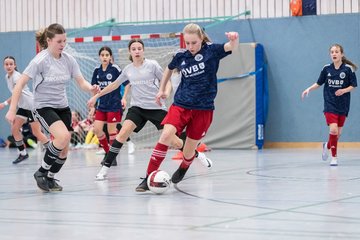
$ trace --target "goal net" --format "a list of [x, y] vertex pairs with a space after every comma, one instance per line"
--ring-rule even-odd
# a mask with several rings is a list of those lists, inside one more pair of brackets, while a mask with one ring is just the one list
[[[92, 75], [95, 68], [99, 66], [100, 62], [98, 52], [101, 47], [106, 46], [110, 47], [112, 50], [115, 63], [123, 69], [126, 65], [130, 63], [128, 49], [128, 43], [130, 39], [139, 38], [143, 40], [145, 47], [145, 51], [144, 52], [145, 58], [157, 60], [158, 62], [164, 69], [170, 61], [174, 53], [180, 46], [180, 34], [174, 33], [163, 33], [159, 34], [142, 34], [132, 35], [110, 36], [89, 37], [77, 38], [67, 38], [68, 43], [65, 49], [65, 51], [74, 56], [80, 66], [81, 71], [87, 81], [91, 82]], [[83, 92], [77, 85], [75, 81], [71, 81], [70, 85], [68, 85], [67, 92], [71, 110], [79, 112], [82, 118], [86, 118], [88, 114], [88, 110], [86, 103], [90, 97], [89, 93]], [[153, 147], [159, 137], [159, 132], [149, 121], [139, 133], [133, 133], [131, 136], [132, 141], [136, 144], [137, 148]], [[128, 108], [130, 105], [130, 101], [131, 89], [128, 98]], [[127, 110], [123, 113], [123, 119], [125, 118]]]

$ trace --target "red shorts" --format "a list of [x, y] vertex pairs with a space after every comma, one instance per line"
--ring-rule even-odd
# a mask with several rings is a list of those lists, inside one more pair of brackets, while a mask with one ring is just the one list
[[177, 133], [179, 134], [186, 128], [186, 135], [190, 138], [195, 140], [199, 140], [203, 138], [211, 124], [213, 117], [213, 110], [195, 110], [187, 109], [177, 106], [171, 105], [168, 112], [166, 116], [163, 120], [161, 124], [165, 125], [166, 124], [170, 124], [177, 128]]
[[121, 122], [122, 116], [120, 111], [116, 112], [104, 112], [97, 110], [96, 109], [95, 116], [95, 120], [101, 121], [109, 123], [117, 123]]
[[324, 113], [326, 120], [327, 124], [329, 125], [333, 123], [337, 123], [338, 127], [343, 127], [346, 119], [346, 116], [344, 115], [340, 115], [332, 113], [326, 112]]

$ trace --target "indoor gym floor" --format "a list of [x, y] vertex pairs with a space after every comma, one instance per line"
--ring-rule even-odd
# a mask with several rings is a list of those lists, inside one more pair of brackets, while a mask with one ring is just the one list
[[[188, 239], [249, 239], [360, 239], [360, 188], [359, 184], [360, 168], [360, 149], [339, 149], [339, 167], [331, 167], [321, 160], [321, 149], [267, 149], [259, 151], [251, 150], [214, 150], [206, 154], [213, 160], [214, 166], [210, 171], [198, 162], [194, 162], [184, 180], [162, 195], [156, 195], [150, 192], [138, 193], [134, 191], [145, 171], [151, 150], [137, 150], [135, 154], [128, 156], [125, 148], [118, 157], [119, 166], [110, 168], [108, 181], [95, 182], [94, 177], [100, 168], [101, 155], [95, 155], [96, 150], [72, 150], [62, 171], [56, 176], [64, 188], [62, 192], [43, 193], [36, 186], [33, 176], [41, 161], [43, 153], [39, 150], [29, 150], [30, 159], [17, 165], [11, 163], [17, 153], [15, 149], [2, 149], [0, 165], [0, 239], [32, 239], [40, 240], [69, 239], [140, 239], [144, 240], [161, 239], [181, 240]], [[161, 168], [171, 175], [177, 168], [179, 161], [170, 160], [175, 151], [170, 151]]]

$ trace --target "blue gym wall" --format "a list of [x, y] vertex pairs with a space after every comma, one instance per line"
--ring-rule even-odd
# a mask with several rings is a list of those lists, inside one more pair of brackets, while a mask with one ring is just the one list
[[[339, 43], [344, 46], [347, 58], [360, 65], [360, 14], [340, 15], [307, 16], [286, 18], [231, 21], [205, 29], [214, 42], [225, 42], [224, 31], [239, 31], [241, 42], [250, 42], [255, 41], [264, 44], [268, 67], [269, 91], [269, 113], [265, 130], [265, 141], [276, 142], [309, 142], [322, 141], [326, 139], [328, 131], [322, 112], [323, 108], [322, 88], [310, 93], [309, 97], [302, 102], [300, 96], [301, 92], [316, 81], [323, 66], [330, 62], [329, 53], [329, 46], [334, 43]], [[17, 60], [18, 67], [21, 72], [35, 54], [35, 47], [34, 32], [20, 32], [16, 33], [0, 33], [0, 40], [1, 44], [0, 53], [1, 58], [7, 55], [13, 55]], [[108, 35], [159, 32], [174, 32], [182, 30], [184, 24], [167, 24], [169, 25], [125, 26], [114, 28], [96, 29], [84, 31], [76, 34], [79, 36]], [[360, 136], [360, 127], [358, 123], [360, 118], [360, 93], [357, 88], [352, 94], [351, 108], [342, 137], [342, 141], [349, 142], [359, 142]], [[2, 80], [0, 95], [0, 101], [10, 96], [3, 77], [5, 73], [2, 67], [0, 73]], [[10, 129], [8, 124], [5, 120], [0, 122], [0, 137], [4, 138], [9, 135]], [[4, 118], [7, 109], [0, 111], [0, 120]], [[360, 79], [360, 70], [357, 74]]]

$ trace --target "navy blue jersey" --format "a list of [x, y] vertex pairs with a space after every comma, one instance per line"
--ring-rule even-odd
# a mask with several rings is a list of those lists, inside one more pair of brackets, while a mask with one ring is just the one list
[[[109, 64], [104, 72], [101, 65], [94, 70], [92, 79], [91, 83], [92, 85], [96, 84], [99, 85], [100, 89], [103, 89], [117, 79], [121, 72], [120, 66]], [[118, 89], [111, 92], [99, 98], [96, 105], [96, 109], [105, 112], [115, 112], [122, 111], [122, 107], [121, 102], [122, 97], [120, 91], [120, 86]], [[125, 85], [129, 84], [127, 80], [124, 84]]]
[[320, 85], [324, 84], [323, 94], [324, 96], [324, 112], [335, 113], [333, 114], [343, 115], [347, 116], [349, 111], [350, 105], [350, 92], [346, 93], [341, 96], [336, 96], [335, 93], [338, 89], [342, 89], [346, 88], [350, 86], [357, 87], [357, 81], [356, 76], [351, 66], [343, 63], [339, 68], [340, 69], [335, 69], [334, 63], [325, 65], [323, 69], [320, 74], [317, 84]]
[[217, 92], [217, 76], [216, 76], [220, 60], [229, 54], [231, 54], [231, 51], [225, 53], [224, 44], [216, 44], [208, 43], [203, 45], [199, 52], [194, 56], [188, 51], [184, 49], [176, 53], [176, 54], [168, 66], [171, 71], [176, 68], [180, 70], [182, 75], [180, 84], [174, 96], [174, 105], [176, 105], [187, 109], [208, 110], [214, 110], [214, 102]]

